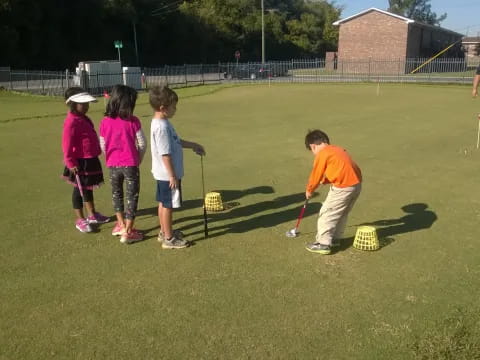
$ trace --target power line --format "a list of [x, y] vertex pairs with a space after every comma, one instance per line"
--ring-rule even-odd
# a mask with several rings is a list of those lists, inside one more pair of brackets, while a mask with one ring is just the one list
[[462, 28], [458, 28], [453, 31], [456, 31], [467, 30], [467, 31], [471, 29], [472, 28], [474, 28], [479, 27], [480, 29], [480, 24], [475, 24], [477, 25], [468, 25]]
[[154, 17], [163, 17], [168, 14], [173, 13], [178, 11], [178, 8], [177, 8], [175, 9], [174, 9], [166, 11], [153, 15], [151, 16]]
[[164, 14], [178, 10], [178, 6], [185, 1], [181, 0], [179, 0], [165, 5], [158, 8], [152, 11], [151, 16], [157, 16], [164, 15]]

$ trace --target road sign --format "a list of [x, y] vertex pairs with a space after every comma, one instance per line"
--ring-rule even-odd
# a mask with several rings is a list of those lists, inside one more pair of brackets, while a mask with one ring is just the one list
[[236, 50], [235, 53], [235, 57], [237, 60], [241, 58], [240, 57], [241, 55], [239, 50]]
[[120, 49], [123, 48], [123, 44], [122, 41], [119, 40], [115, 40], [114, 43], [114, 47], [117, 49], [118, 53], [118, 59], [121, 63], [121, 58]]

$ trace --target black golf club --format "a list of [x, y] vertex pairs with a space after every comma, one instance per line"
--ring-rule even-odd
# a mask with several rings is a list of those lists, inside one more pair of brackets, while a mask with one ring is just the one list
[[205, 185], [204, 176], [203, 159], [203, 155], [200, 155], [201, 161], [201, 165], [202, 185], [202, 191], [203, 201], [202, 199], [203, 204], [203, 208], [204, 228], [204, 233], [206, 239], [208, 236], [208, 227], [207, 214], [205, 202]]

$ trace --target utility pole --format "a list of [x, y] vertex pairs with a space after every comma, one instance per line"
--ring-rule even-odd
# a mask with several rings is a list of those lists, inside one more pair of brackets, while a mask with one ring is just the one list
[[266, 63], [265, 62], [265, 31], [264, 26], [265, 28], [264, 21], [264, 0], [261, 0], [261, 24], [262, 30], [261, 28], [262, 34], [262, 57], [262, 64]]
[[138, 47], [137, 42], [136, 25], [136, 21], [133, 21], [132, 23], [133, 27], [134, 41], [135, 51], [136, 61], [136, 65], [139, 66], [139, 60]]

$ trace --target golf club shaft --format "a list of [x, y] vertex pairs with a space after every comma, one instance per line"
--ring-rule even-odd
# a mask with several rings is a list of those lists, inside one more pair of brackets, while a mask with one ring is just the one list
[[295, 230], [297, 230], [299, 226], [301, 220], [302, 220], [308, 201], [308, 199], [307, 199], [304, 204], [299, 215], [295, 228]]
[[77, 184], [80, 194], [83, 199], [84, 196], [83, 191], [83, 187], [82, 187], [80, 179], [78, 174], [75, 174], [75, 176]]
[[205, 185], [204, 176], [203, 159], [203, 155], [200, 155], [201, 161], [201, 166], [202, 184], [203, 208], [204, 228], [204, 236], [207, 237], [208, 237], [208, 228], [207, 213], [205, 203]]

